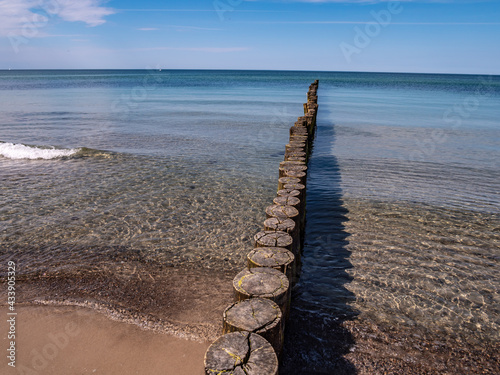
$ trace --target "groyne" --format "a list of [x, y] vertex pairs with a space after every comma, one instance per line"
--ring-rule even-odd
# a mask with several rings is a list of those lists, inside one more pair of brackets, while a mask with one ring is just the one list
[[304, 238], [306, 202], [307, 164], [314, 136], [318, 106], [317, 101], [318, 79], [311, 84], [307, 93], [307, 101], [304, 105], [304, 112], [290, 129], [289, 143], [285, 147], [285, 156], [279, 167], [277, 195], [265, 210], [267, 218], [264, 223], [263, 230], [254, 235], [254, 248], [247, 256], [248, 266], [237, 274], [233, 281], [235, 300], [223, 313], [222, 335], [209, 347], [205, 355], [205, 374], [264, 375], [278, 374], [280, 360], [283, 348], [285, 331], [291, 302], [291, 287], [297, 282], [300, 270], [300, 261]]

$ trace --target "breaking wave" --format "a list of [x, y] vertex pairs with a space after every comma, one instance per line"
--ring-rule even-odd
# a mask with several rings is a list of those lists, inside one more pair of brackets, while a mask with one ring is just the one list
[[29, 159], [33, 160], [38, 159], [52, 159], [71, 156], [82, 150], [78, 148], [74, 149], [57, 148], [52, 146], [34, 146], [22, 144], [6, 143], [0, 143], [0, 155], [6, 158], [13, 159]]

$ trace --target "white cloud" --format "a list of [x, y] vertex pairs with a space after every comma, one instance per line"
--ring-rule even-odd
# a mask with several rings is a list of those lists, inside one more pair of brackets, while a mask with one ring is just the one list
[[105, 23], [104, 17], [115, 13], [115, 11], [109, 8], [102, 7], [99, 0], [81, 0], [77, 1], [73, 0], [57, 0], [57, 2], [60, 6], [60, 10], [57, 14], [64, 20], [72, 22], [79, 21], [87, 23], [90, 26], [97, 26]]
[[113, 9], [103, 7], [100, 0], [0, 0], [0, 36], [5, 36], [11, 33], [22, 35], [28, 33], [33, 36], [40, 36], [39, 29], [47, 24], [51, 18], [57, 16], [66, 21], [73, 22], [79, 21], [85, 23], [89, 26], [97, 26], [106, 22], [105, 17], [114, 13]]
[[36, 5], [35, 1], [27, 0], [20, 0], [16, 1], [12, 0], [0, 0], [0, 36], [6, 35], [10, 32], [15, 32], [22, 29], [25, 24], [32, 21], [36, 15], [29, 9]]

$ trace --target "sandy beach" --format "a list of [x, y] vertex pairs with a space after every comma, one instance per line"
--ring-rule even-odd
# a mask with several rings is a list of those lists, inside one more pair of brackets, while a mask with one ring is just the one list
[[[221, 272], [208, 275], [194, 271], [174, 269], [150, 269], [141, 283], [139, 279], [120, 280], [110, 275], [83, 274], [77, 279], [70, 279], [61, 274], [35, 277], [17, 282], [16, 325], [16, 370], [8, 367], [8, 360], [4, 355], [0, 364], [2, 374], [58, 375], [85, 374], [202, 374], [204, 354], [209, 345], [220, 334], [221, 328], [222, 311], [232, 299], [230, 274]], [[9, 347], [7, 325], [2, 325], [2, 346], [6, 351]], [[3, 294], [0, 310], [2, 316], [7, 317], [6, 299]], [[48, 291], [44, 298], [40, 298], [37, 291], [41, 287]], [[90, 298], [97, 293], [102, 295], [101, 299]], [[126, 299], [116, 305], [117, 298]]]
[[[18, 333], [16, 342], [17, 354], [15, 370], [6, 365], [6, 358], [2, 358], [2, 374], [48, 374], [53, 375], [88, 374], [203, 374], [203, 356], [210, 343], [202, 343], [142, 329], [134, 325], [110, 320], [103, 315], [89, 309], [69, 306], [31, 306], [18, 308]], [[5, 315], [5, 307], [1, 313]]]

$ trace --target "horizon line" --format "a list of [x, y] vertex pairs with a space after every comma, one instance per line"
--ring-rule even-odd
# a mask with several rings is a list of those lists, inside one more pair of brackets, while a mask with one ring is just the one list
[[440, 75], [471, 75], [494, 76], [500, 76], [500, 72], [496, 74], [490, 73], [457, 73], [427, 72], [408, 72], [386, 71], [371, 71], [355, 70], [351, 71], [347, 70], [314, 70], [292, 69], [231, 69], [223, 68], [217, 69], [197, 68], [156, 68], [152, 69], [144, 68], [44, 68], [14, 69], [9, 68], [5, 69], [0, 69], [0, 72], [9, 71], [128, 71], [132, 70], [139, 71], [158, 71], [161, 69], [161, 71], [261, 71], [294, 72], [328, 73], [361, 73], [384, 74], [417, 74]]

